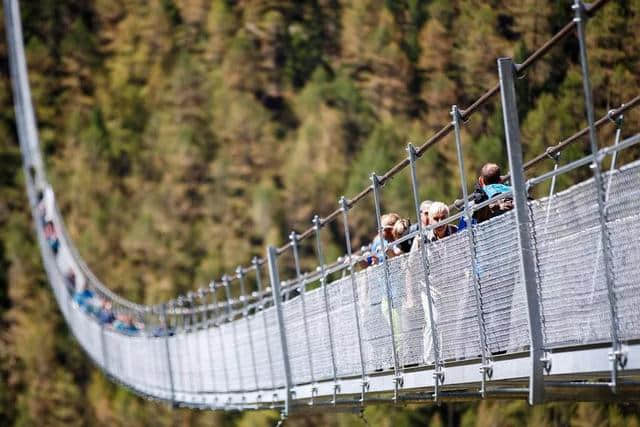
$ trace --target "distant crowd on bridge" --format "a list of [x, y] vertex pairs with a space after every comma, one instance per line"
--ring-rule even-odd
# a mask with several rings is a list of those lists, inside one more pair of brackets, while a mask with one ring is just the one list
[[[71, 254], [71, 249], [61, 236], [58, 228], [54, 192], [49, 185], [38, 191], [38, 216], [48, 247], [54, 254], [60, 271], [63, 275], [74, 304], [93, 317], [103, 326], [125, 334], [134, 335], [144, 331], [155, 336], [171, 335], [175, 332], [171, 326], [161, 327], [155, 325], [151, 331], [142, 318], [135, 318], [133, 313], [113, 307], [113, 302], [106, 296], [99, 294], [87, 284], [88, 279]], [[446, 238], [467, 227], [467, 219], [462, 216], [454, 226], [449, 219], [450, 207], [442, 201], [424, 200], [419, 207], [420, 223], [411, 224], [410, 220], [394, 212], [381, 215], [381, 229], [361, 256], [358, 265], [363, 268], [379, 264], [384, 260], [407, 253], [417, 252], [420, 247], [420, 242], [432, 242]], [[471, 209], [473, 213], [471, 220], [473, 225], [480, 223], [512, 209], [511, 187], [505, 184], [499, 165], [492, 163], [487, 163], [481, 167], [474, 191], [469, 197], [470, 207], [495, 199], [479, 209]], [[453, 205], [460, 210], [465, 201], [458, 199]], [[425, 324], [425, 342], [429, 342], [429, 325]], [[421, 229], [424, 239], [415, 239]]]
[[[381, 233], [373, 239], [369, 252], [365, 253], [360, 264], [363, 268], [380, 263], [386, 252], [386, 258], [392, 258], [399, 255], [416, 251], [419, 247], [420, 239], [411, 238], [403, 239], [403, 237], [416, 234], [421, 227], [424, 232], [424, 240], [430, 242], [446, 238], [467, 227], [467, 220], [462, 216], [456, 225], [447, 222], [450, 212], [450, 208], [445, 202], [426, 200], [420, 204], [419, 211], [421, 226], [417, 223], [411, 224], [409, 219], [405, 218], [394, 212], [384, 214], [381, 218]], [[510, 196], [501, 196], [511, 192], [511, 187], [505, 184], [499, 166], [493, 163], [488, 163], [481, 167], [474, 192], [469, 197], [469, 202], [473, 206], [495, 198], [495, 202], [474, 211], [472, 218], [472, 225], [480, 223], [508, 211], [513, 208], [513, 202]], [[460, 208], [464, 201], [459, 199], [453, 206]]]
[[134, 319], [131, 314], [122, 312], [118, 314], [113, 308], [112, 300], [99, 295], [87, 285], [87, 278], [71, 255], [69, 247], [62, 240], [56, 224], [56, 210], [54, 193], [50, 185], [38, 191], [38, 215], [48, 247], [54, 254], [60, 271], [64, 276], [67, 288], [73, 297], [74, 303], [87, 313], [93, 316], [100, 324], [126, 334], [135, 334], [144, 329], [144, 325], [140, 319]]

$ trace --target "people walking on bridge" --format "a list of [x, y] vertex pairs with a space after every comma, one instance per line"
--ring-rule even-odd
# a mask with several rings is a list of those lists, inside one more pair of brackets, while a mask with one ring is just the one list
[[[474, 192], [470, 196], [470, 201], [473, 205], [477, 205], [495, 197], [498, 199], [484, 207], [474, 211], [472, 218], [472, 224], [480, 223], [494, 217], [513, 209], [513, 199], [509, 196], [500, 197], [500, 195], [511, 191], [511, 187], [503, 182], [499, 165], [492, 163], [486, 163], [481, 168]], [[459, 220], [458, 228], [462, 231], [467, 225], [464, 217]]]
[[57, 255], [60, 247], [60, 242], [53, 222], [50, 221], [45, 223], [44, 232], [45, 238], [49, 246], [53, 253]]
[[[429, 224], [429, 208], [434, 201], [429, 200], [425, 200], [420, 204], [419, 211], [419, 220], [421, 225], [424, 232]], [[410, 239], [411, 246], [410, 247], [410, 252], [416, 251], [419, 247], [418, 242], [421, 240], [414, 238]], [[416, 233], [420, 228], [418, 223], [414, 223], [416, 224], [412, 224], [409, 230], [409, 233]]]
[[384, 242], [380, 238], [380, 234], [376, 234], [372, 242], [369, 256], [365, 258], [361, 264], [364, 267], [381, 263], [384, 254], [383, 249], [384, 248], [388, 257], [394, 256], [393, 252], [389, 245], [390, 242], [394, 241], [394, 237], [393, 230], [396, 222], [401, 218], [399, 214], [395, 213], [389, 213], [381, 216], [381, 220], [380, 220]]
[[[410, 232], [411, 226], [410, 220], [405, 218], [400, 218], [394, 225], [392, 232], [393, 237], [393, 241], [398, 240], [405, 236]], [[392, 249], [392, 255], [395, 256], [410, 252], [411, 248], [411, 240], [407, 239], [396, 245]]]

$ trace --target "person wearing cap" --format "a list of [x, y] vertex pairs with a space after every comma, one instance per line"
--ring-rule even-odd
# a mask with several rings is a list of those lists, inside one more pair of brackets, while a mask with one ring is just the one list
[[389, 248], [389, 243], [394, 240], [394, 235], [393, 231], [395, 224], [401, 217], [396, 213], [389, 213], [381, 216], [382, 237], [385, 241], [380, 240], [380, 234], [377, 234], [373, 240], [369, 256], [366, 260], [366, 265], [372, 265], [380, 263], [383, 257], [383, 246], [385, 249], [388, 256], [393, 256], [392, 252]]

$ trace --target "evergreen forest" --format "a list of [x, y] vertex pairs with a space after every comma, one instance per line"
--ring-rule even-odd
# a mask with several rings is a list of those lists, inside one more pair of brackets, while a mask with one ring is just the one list
[[[265, 246], [286, 244], [290, 231], [308, 229], [314, 214], [326, 215], [337, 208], [339, 196], [353, 197], [369, 184], [370, 172], [383, 173], [405, 156], [408, 141], [419, 146], [449, 121], [453, 103], [464, 109], [498, 81], [496, 58], [510, 56], [520, 63], [574, 17], [570, 1], [534, 0], [42, 0], [22, 0], [21, 9], [31, 88], [48, 173], [72, 237], [89, 266], [111, 289], [136, 302], [158, 303], [203, 285], [265, 253]], [[0, 25], [0, 426], [267, 426], [276, 424], [277, 412], [227, 413], [178, 409], [147, 401], [110, 382], [89, 362], [63, 322], [44, 274], [27, 205], [13, 107], [4, 24]], [[640, 426], [640, 404], [552, 403], [530, 408], [525, 401], [484, 401], [420, 406], [371, 406], [363, 413], [370, 426]], [[516, 81], [525, 161], [586, 126], [577, 38], [572, 34]], [[640, 94], [640, 0], [611, 0], [586, 26], [596, 118]], [[464, 123], [465, 164], [470, 182], [483, 162], [494, 161], [507, 168], [500, 97], [495, 96]], [[422, 198], [450, 202], [462, 196], [452, 134], [426, 152], [417, 163]], [[383, 208], [414, 220], [415, 214], [407, 170], [383, 188]], [[376, 230], [372, 201], [367, 197], [350, 213], [354, 247], [368, 243]], [[286, 426], [364, 426], [358, 415], [325, 412], [288, 419]], [[331, 261], [344, 253], [344, 236], [340, 222], [326, 231], [326, 258]], [[640, 131], [640, 108], [625, 114], [623, 136]], [[562, 153], [563, 164], [588, 152], [588, 141], [584, 138]], [[311, 244], [303, 247], [303, 269], [315, 269], [316, 261]], [[559, 179], [559, 188], [565, 188], [590, 173], [580, 170]], [[605, 126], [598, 135], [601, 146], [613, 143], [614, 126]], [[532, 169], [531, 175], [553, 168], [549, 160]], [[549, 189], [544, 184], [534, 191], [543, 196]], [[623, 155], [637, 159], [638, 151]]]

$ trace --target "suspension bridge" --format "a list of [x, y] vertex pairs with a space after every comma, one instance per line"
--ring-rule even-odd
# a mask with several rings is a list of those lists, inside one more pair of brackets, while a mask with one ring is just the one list
[[[640, 175], [640, 158], [620, 165], [617, 154], [640, 143], [640, 133], [622, 139], [623, 113], [640, 105], [639, 95], [596, 120], [592, 99], [585, 34], [586, 23], [607, 1], [573, 3], [575, 18], [521, 64], [505, 57], [497, 60], [498, 83], [466, 109], [451, 107], [452, 120], [420, 146], [407, 145], [407, 157], [381, 176], [372, 172], [370, 185], [351, 199], [342, 197], [335, 211], [324, 217], [316, 216], [309, 230], [290, 234], [288, 245], [267, 248], [264, 256], [208, 285], [165, 303], [151, 306], [133, 303], [110, 291], [88, 268], [71, 241], [46, 178], [29, 86], [18, 1], [3, 0], [17, 125], [24, 167], [25, 182], [44, 267], [63, 316], [82, 349], [109, 378], [145, 397], [185, 407], [227, 410], [274, 408], [281, 410], [283, 419], [293, 412], [331, 408], [357, 411], [370, 404], [483, 399], [527, 399], [532, 405], [555, 400], [640, 400]], [[447, 238], [419, 245], [419, 250], [392, 258], [384, 256], [379, 264], [363, 269], [357, 267], [364, 254], [351, 248], [349, 211], [368, 196], [373, 202], [372, 216], [379, 226], [384, 185], [405, 170], [410, 175], [419, 229], [388, 245], [393, 247], [443, 224], [463, 218], [471, 225], [473, 212], [496, 200], [469, 204], [462, 150], [461, 128], [469, 117], [499, 96], [503, 116], [509, 162], [511, 191], [497, 197], [512, 198], [514, 209], [488, 221], [467, 228]], [[578, 37], [587, 127], [525, 163], [522, 154], [515, 89], [517, 78], [563, 39]], [[421, 155], [451, 134], [456, 144], [464, 208], [439, 224], [422, 226], [419, 217], [419, 183], [415, 176]], [[141, 326], [121, 330], [102, 320], [93, 308], [74, 294], [71, 277], [77, 289], [80, 283], [114, 313], [127, 316]], [[321, 234], [334, 221], [343, 222], [346, 255], [331, 263], [325, 262]], [[584, 137], [589, 137], [590, 155], [561, 166], [555, 154]], [[555, 178], [579, 168], [590, 169], [591, 178], [555, 193]], [[299, 260], [300, 244], [312, 240], [318, 259], [318, 269], [303, 274]], [[597, 129], [615, 125], [615, 142], [601, 149], [597, 143]], [[536, 200], [528, 199], [529, 189], [551, 180], [550, 195]], [[525, 174], [534, 164], [555, 161], [553, 170], [527, 179]], [[294, 257], [295, 277], [281, 277], [279, 264], [284, 256]], [[53, 249], [43, 223], [50, 223], [57, 234], [57, 246]]]

